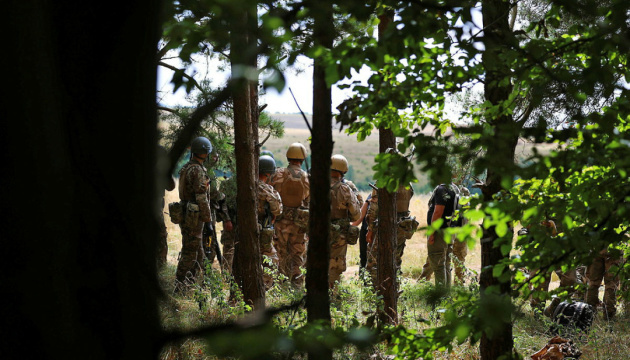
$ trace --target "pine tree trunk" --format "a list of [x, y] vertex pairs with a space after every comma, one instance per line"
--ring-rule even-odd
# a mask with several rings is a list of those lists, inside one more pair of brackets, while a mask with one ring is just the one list
[[[233, 93], [235, 149], [237, 180], [237, 199], [238, 217], [233, 268], [233, 274], [238, 285], [243, 294], [244, 301], [257, 309], [265, 308], [265, 295], [262, 277], [262, 260], [258, 238], [256, 178], [257, 180], [257, 162], [253, 120], [252, 116], [251, 83], [245, 79], [238, 79], [235, 85]], [[230, 53], [233, 78], [239, 76], [233, 71], [240, 66], [251, 65], [251, 56], [248, 51], [254, 43], [248, 32], [248, 24], [249, 12], [245, 11], [241, 14], [235, 15], [231, 36], [232, 49], [246, 49], [237, 51], [235, 50]]]
[[[319, 320], [330, 324], [330, 304], [328, 290], [328, 281], [330, 250], [330, 230], [331, 208], [330, 185], [330, 169], [333, 143], [332, 136], [331, 90], [325, 80], [325, 68], [320, 59], [315, 59], [313, 77], [313, 127], [311, 150], [312, 166], [310, 180], [310, 204], [309, 241], [307, 253], [307, 263], [306, 286], [307, 294], [306, 305], [309, 324]], [[332, 48], [333, 33], [332, 4], [327, 1], [313, 2], [313, 13], [315, 17], [314, 30], [315, 44]], [[332, 351], [327, 349], [309, 351], [308, 358], [312, 360], [319, 359], [332, 359]]]
[[[391, 193], [382, 187], [378, 192], [378, 216], [379, 222], [378, 231], [377, 268], [377, 281], [376, 288], [384, 303], [384, 311], [379, 313], [379, 320], [384, 323], [389, 324], [396, 324], [398, 319], [397, 310], [397, 295], [398, 290], [396, 274], [395, 255], [395, 251], [397, 235], [396, 212], [396, 193]], [[396, 149], [395, 137], [391, 129], [383, 127], [379, 127], [379, 152], [383, 153], [392, 148]], [[379, 35], [379, 41], [382, 41], [382, 35], [393, 18], [389, 14], [379, 16], [380, 22], [378, 27]]]
[[3, 4], [5, 33], [20, 34], [5, 38], [4, 46], [10, 50], [3, 59], [10, 70], [3, 73], [4, 86], [0, 92], [3, 104], [0, 108], [0, 154], [4, 171], [0, 190], [4, 257], [1, 262], [2, 286], [0, 290], [2, 327], [2, 358], [79, 359], [155, 359], [159, 355], [161, 330], [157, 302], [160, 295], [156, 264], [159, 204], [155, 170], [157, 135], [157, 114], [155, 102], [156, 67], [155, 56], [159, 34], [160, 1], [139, 1], [127, 3], [69, 1], [57, 2], [10, 1]]
[[[501, 56], [515, 42], [508, 24], [508, 16], [511, 2], [503, 0], [484, 0], [482, 8], [484, 27], [484, 37], [485, 51], [482, 58], [483, 65], [486, 71], [485, 76], [484, 89], [485, 99], [492, 104], [499, 104], [508, 99], [512, 89], [509, 81], [504, 80], [510, 76], [510, 66]], [[486, 152], [493, 155], [492, 167], [487, 170], [486, 184], [482, 189], [485, 202], [491, 201], [493, 196], [502, 190], [501, 181], [502, 170], [500, 166], [513, 164], [518, 135], [517, 126], [511, 115], [502, 115], [493, 119], [486, 119], [494, 129], [494, 139]], [[494, 242], [498, 237], [493, 226], [483, 230], [483, 236], [481, 245], [482, 257], [482, 271], [480, 275], [481, 300], [489, 302], [499, 301], [504, 304], [511, 305], [510, 288], [510, 282], [501, 283], [497, 278], [493, 277], [492, 267], [509, 255], [504, 256], [498, 246], [494, 246]], [[481, 358], [485, 360], [497, 359], [501, 356], [511, 357], [513, 345], [511, 315], [506, 318], [510, 320], [502, 321], [497, 315], [497, 321], [501, 321], [500, 328], [495, 330], [492, 335], [483, 332], [480, 344], [480, 350]], [[499, 294], [491, 294], [486, 292], [490, 287], [499, 287]]]

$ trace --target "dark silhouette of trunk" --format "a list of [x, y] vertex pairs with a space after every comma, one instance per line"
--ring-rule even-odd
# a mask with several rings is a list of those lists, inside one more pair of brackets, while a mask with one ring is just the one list
[[[379, 313], [379, 320], [384, 323], [391, 324], [397, 324], [397, 284], [395, 260], [395, 251], [397, 231], [396, 216], [396, 193], [391, 193], [381, 186], [378, 191], [378, 214], [379, 224], [378, 228], [377, 271], [377, 283], [376, 289], [383, 300], [384, 306], [383, 311]], [[381, 126], [379, 129], [379, 151], [382, 153], [391, 148], [396, 149], [395, 137], [391, 129]], [[379, 41], [381, 41], [384, 33], [392, 18], [393, 14], [386, 14], [379, 17], [380, 21], [378, 28], [379, 34]]]
[[[328, 290], [328, 281], [330, 249], [330, 220], [331, 216], [330, 179], [330, 169], [333, 143], [332, 136], [331, 90], [325, 80], [325, 67], [317, 57], [314, 61], [313, 84], [313, 128], [311, 148], [312, 166], [310, 180], [310, 204], [309, 241], [307, 253], [307, 264], [306, 285], [307, 295], [306, 304], [308, 321], [312, 323], [319, 320], [330, 324], [330, 306]], [[333, 40], [333, 32], [332, 4], [327, 1], [311, 2], [315, 18], [314, 27], [315, 44], [331, 48]], [[308, 358], [312, 360], [319, 359], [332, 359], [332, 351], [324, 348], [309, 351]]]
[[[502, 0], [483, 0], [482, 7], [485, 51], [482, 60], [485, 71], [484, 92], [486, 100], [493, 104], [500, 104], [507, 100], [512, 90], [510, 82], [504, 80], [511, 75], [507, 60], [503, 60], [502, 56], [515, 42], [508, 23], [508, 15], [510, 8], [510, 2]], [[486, 151], [493, 156], [492, 167], [488, 168], [486, 182], [482, 189], [484, 201], [492, 201], [492, 196], [502, 190], [501, 177], [504, 172], [503, 166], [510, 166], [514, 161], [515, 148], [518, 140], [518, 124], [514, 122], [511, 115], [502, 115], [498, 117], [486, 120], [494, 129], [494, 139]], [[494, 242], [498, 237], [493, 226], [483, 230], [483, 234], [481, 246], [482, 258], [482, 271], [480, 275], [481, 296], [483, 301], [490, 301], [511, 302], [509, 282], [501, 283], [497, 278], [493, 277], [492, 267], [506, 257], [502, 254], [499, 246], [493, 246]], [[498, 315], [496, 320], [501, 322], [500, 327], [494, 330], [492, 337], [485, 333], [481, 337], [480, 348], [481, 358], [485, 360], [496, 359], [500, 356], [511, 356], [513, 347], [511, 316], [507, 316], [503, 322]], [[498, 295], [487, 294], [485, 290], [492, 286], [498, 286], [501, 291]], [[489, 299], [497, 295], [498, 299]]]
[[[238, 79], [235, 84], [233, 96], [236, 168], [237, 176], [237, 198], [238, 218], [233, 269], [234, 278], [242, 292], [244, 301], [257, 309], [265, 308], [265, 295], [262, 278], [262, 260], [258, 238], [256, 182], [257, 176], [257, 152], [253, 130], [258, 127], [253, 125], [251, 88], [252, 84], [247, 79]], [[246, 9], [242, 13], [232, 16], [233, 24], [231, 36], [232, 51], [230, 53], [233, 78], [237, 77], [236, 70], [239, 66], [250, 65], [255, 64], [256, 55], [251, 49], [255, 44], [248, 29], [251, 23], [251, 13], [255, 14], [255, 9]]]
[[4, 175], [0, 190], [4, 257], [1, 263], [2, 287], [0, 294], [2, 301], [2, 358], [79, 359], [156, 359], [159, 353], [161, 333], [157, 302], [160, 294], [156, 271], [159, 195], [154, 168], [157, 147], [157, 114], [155, 100], [156, 68], [155, 53], [159, 36], [160, 1], [140, 1], [124, 3], [69, 1], [57, 2], [10, 1], [2, 6], [7, 16], [3, 22], [3, 32], [14, 34], [5, 39], [4, 65], [11, 68], [2, 75], [7, 85], [0, 90], [0, 151]]

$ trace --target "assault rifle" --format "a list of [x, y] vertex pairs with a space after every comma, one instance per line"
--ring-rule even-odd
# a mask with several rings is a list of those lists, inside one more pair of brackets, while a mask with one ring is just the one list
[[209, 223], [204, 223], [203, 234], [203, 244], [204, 252], [209, 261], [213, 261], [215, 253], [220, 266], [224, 266], [223, 265], [224, 260], [222, 256], [216, 233], [216, 227], [212, 223], [208, 222]]

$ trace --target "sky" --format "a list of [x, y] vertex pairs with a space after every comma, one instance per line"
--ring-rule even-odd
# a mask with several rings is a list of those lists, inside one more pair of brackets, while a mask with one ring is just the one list
[[[268, 89], [261, 102], [268, 105], [265, 110], [269, 113], [299, 113], [298, 108], [290, 93], [289, 88], [293, 91], [301, 109], [308, 114], [312, 114], [313, 108], [313, 83], [312, 79], [313, 73], [312, 60], [305, 57], [300, 57], [297, 62], [299, 71], [295, 68], [288, 69], [285, 73], [285, 77], [287, 85], [282, 92], [278, 93], [275, 89]], [[159, 92], [158, 98], [161, 105], [170, 106], [180, 105], [185, 106], [192, 104], [186, 100], [185, 91], [181, 89], [173, 94], [172, 91], [173, 87], [170, 83], [173, 71], [162, 67], [158, 67], [158, 81], [157, 88]], [[195, 79], [202, 79], [207, 78], [212, 80], [213, 85], [219, 86], [227, 80], [228, 76], [226, 72], [216, 71], [221, 65], [216, 61], [208, 62], [200, 58], [198, 63], [194, 65], [187, 73], [192, 74], [196, 72]], [[349, 89], [342, 90], [334, 86], [332, 90], [333, 112], [340, 103], [352, 95]], [[369, 68], [365, 67], [360, 73], [356, 73], [352, 80], [366, 82], [370, 74]], [[180, 68], [181, 63], [172, 58], [169, 63]]]

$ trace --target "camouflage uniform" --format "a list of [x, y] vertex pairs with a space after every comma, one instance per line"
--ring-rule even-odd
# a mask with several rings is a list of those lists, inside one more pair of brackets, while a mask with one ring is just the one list
[[196, 276], [203, 266], [204, 254], [202, 244], [202, 234], [204, 222], [211, 222], [211, 212], [209, 204], [208, 185], [209, 179], [206, 168], [195, 160], [190, 160], [179, 172], [180, 177], [179, 190], [180, 199], [185, 210], [184, 222], [179, 225], [182, 233], [182, 247], [179, 261], [176, 272], [176, 277], [178, 285], [182, 284], [186, 285], [194, 282]]
[[[263, 267], [270, 269], [278, 268], [278, 257], [277, 252], [273, 244], [273, 218], [280, 215], [282, 211], [282, 203], [279, 193], [271, 186], [257, 179], [258, 208], [257, 212], [260, 231], [260, 244], [261, 254], [267, 257], [272, 261], [272, 265], [263, 262]], [[267, 291], [273, 284], [273, 279], [271, 275], [263, 271], [263, 281]]]
[[599, 292], [599, 288], [603, 280], [605, 284], [605, 289], [603, 302], [605, 306], [604, 310], [608, 318], [614, 317], [616, 313], [616, 292], [619, 285], [619, 277], [609, 271], [612, 266], [620, 266], [622, 256], [615, 256], [606, 250], [602, 250], [588, 267], [587, 270], [588, 287], [586, 295], [586, 302], [596, 308], [600, 301], [598, 296]]
[[[396, 222], [398, 227], [396, 231], [397, 235], [395, 253], [396, 268], [398, 273], [401, 271], [402, 259], [407, 240], [410, 239], [417, 228], [418, 223], [414, 217], [410, 217], [409, 207], [411, 199], [414, 194], [414, 192], [410, 184], [408, 189], [401, 185], [396, 193], [396, 207], [397, 217]], [[369, 249], [367, 268], [372, 278], [373, 283], [376, 283], [378, 245], [378, 231], [377, 227], [378, 211], [378, 192], [373, 190], [368, 211], [368, 219], [372, 232], [372, 243]]]
[[358, 239], [359, 231], [358, 227], [352, 227], [357, 230], [353, 235], [350, 222], [358, 220], [362, 212], [360, 212], [363, 201], [355, 185], [349, 181], [345, 181], [341, 178], [331, 177], [331, 240], [329, 268], [329, 287], [332, 288], [341, 275], [346, 269], [346, 257], [348, 242], [355, 244]]
[[[210, 186], [210, 204], [212, 215], [212, 227], [216, 229], [216, 223], [221, 221], [224, 225], [227, 222], [231, 222], [231, 219], [226, 202], [226, 195], [222, 192], [218, 190], [216, 186]], [[208, 238], [203, 238], [204, 248], [207, 255], [209, 254], [210, 258], [208, 258], [209, 262], [212, 263], [217, 255], [216, 248], [212, 243], [208, 243]], [[222, 268], [229, 273], [231, 273], [231, 260], [229, 264], [229, 269], [224, 256], [221, 264]], [[220, 240], [212, 238], [212, 242]], [[233, 256], [233, 248], [232, 250], [232, 258]]]
[[300, 287], [304, 284], [301, 268], [305, 265], [307, 240], [305, 232], [308, 225], [308, 210], [310, 198], [310, 185], [307, 173], [297, 165], [289, 164], [288, 168], [278, 168], [273, 176], [271, 183], [282, 199], [283, 207], [283, 212], [275, 223], [275, 231], [274, 244], [278, 254], [280, 272], [289, 278], [293, 286]]
[[228, 216], [233, 225], [233, 230], [230, 231], [223, 229], [221, 233], [221, 242], [223, 245], [223, 258], [224, 260], [223, 269], [231, 274], [234, 255], [235, 237], [235, 231], [237, 219], [236, 214], [236, 177], [232, 176], [221, 183], [221, 192], [225, 194], [226, 200], [224, 203], [227, 209]]

